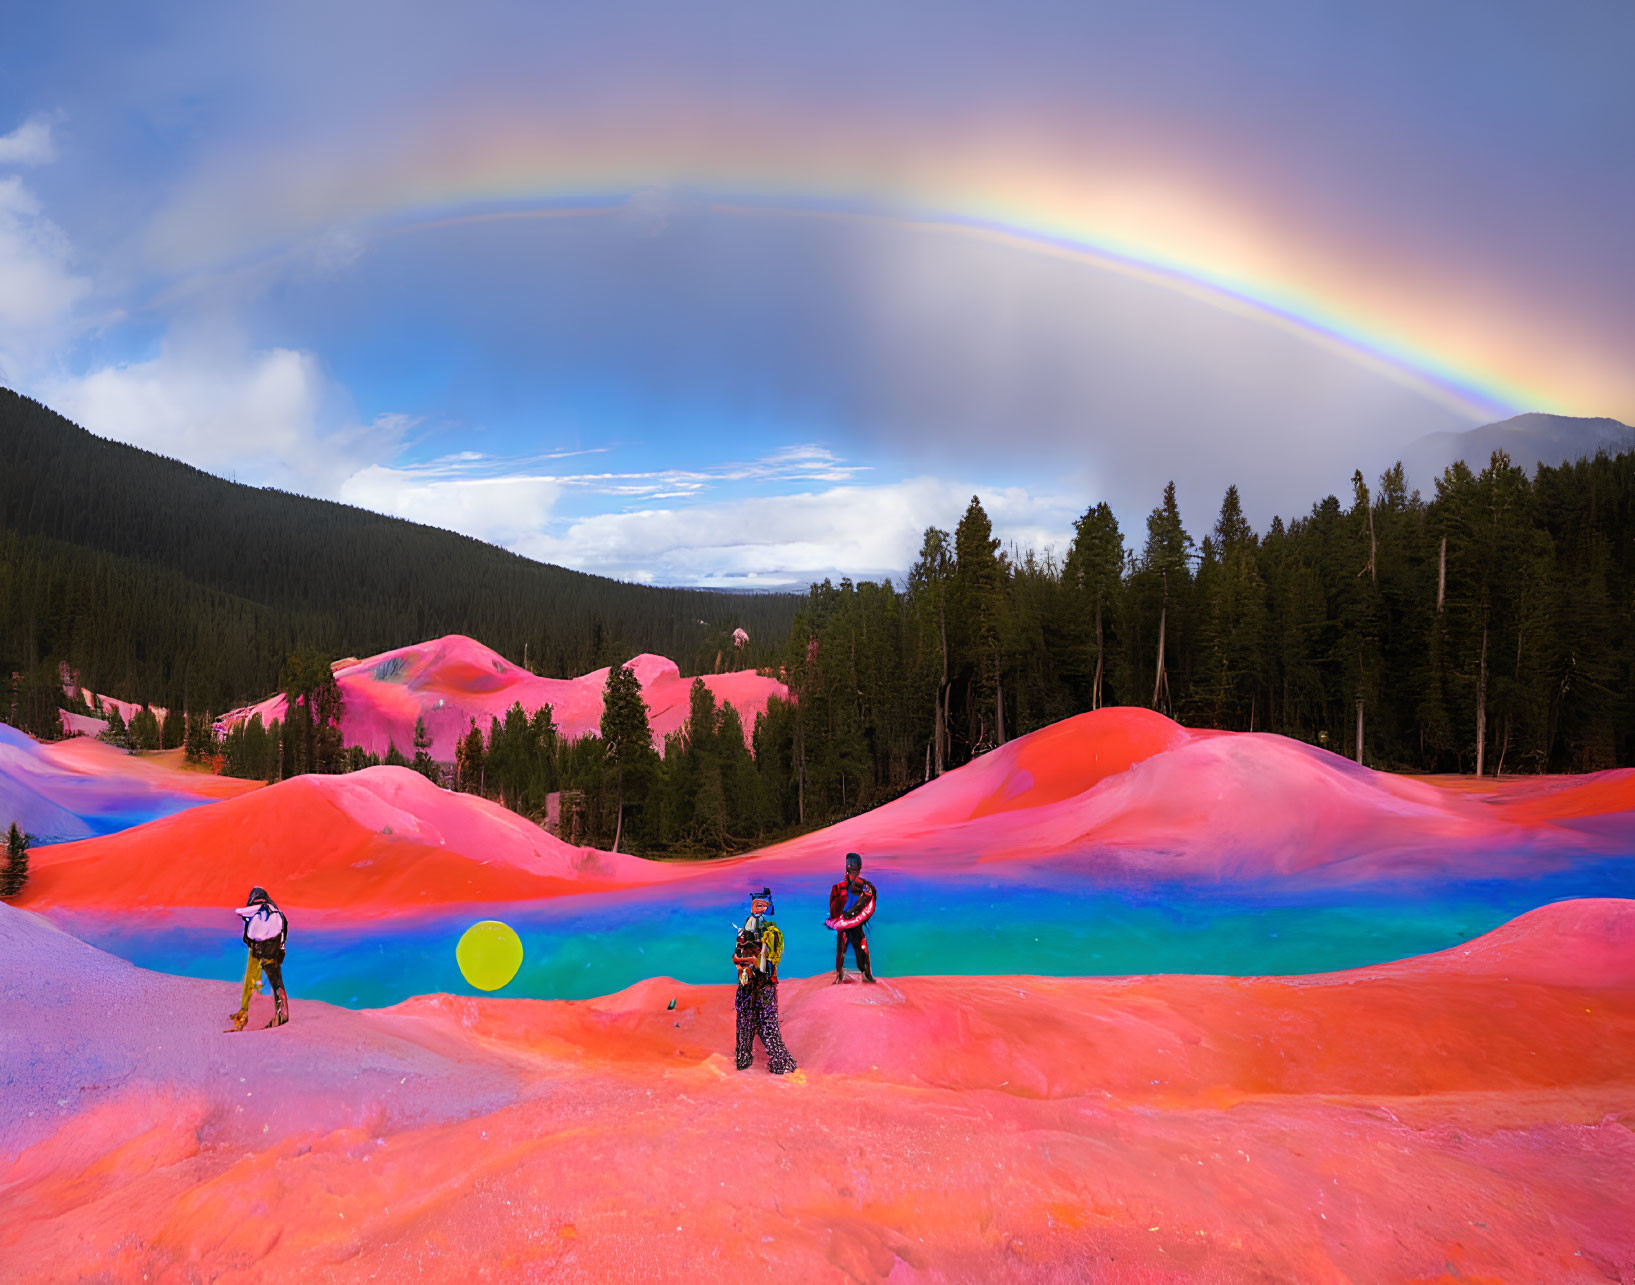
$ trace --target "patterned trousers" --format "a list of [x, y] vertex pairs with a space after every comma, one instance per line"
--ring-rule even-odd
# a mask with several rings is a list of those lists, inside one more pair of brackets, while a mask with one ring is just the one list
[[738, 985], [735, 1002], [737, 1025], [736, 1063], [739, 1070], [750, 1067], [753, 1061], [752, 1040], [758, 1034], [768, 1055], [768, 1068], [774, 1074], [785, 1074], [796, 1070], [796, 1064], [783, 1042], [779, 1022], [775, 984], [758, 986]]

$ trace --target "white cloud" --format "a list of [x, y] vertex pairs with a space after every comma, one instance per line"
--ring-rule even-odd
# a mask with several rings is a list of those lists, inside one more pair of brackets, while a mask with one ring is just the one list
[[[460, 532], [520, 550], [550, 539], [554, 511], [564, 494], [607, 497], [649, 503], [673, 499], [691, 500], [722, 485], [849, 480], [861, 471], [821, 446], [797, 445], [779, 449], [760, 459], [699, 469], [555, 474], [520, 470], [543, 461], [601, 452], [607, 448], [553, 453], [528, 460], [507, 460], [472, 451], [461, 451], [424, 464], [378, 464], [358, 469], [341, 483], [335, 498], [372, 510]], [[655, 510], [644, 514], [608, 514], [609, 519], [653, 518]], [[630, 567], [631, 578], [651, 578], [650, 568]], [[675, 510], [678, 517], [698, 509]]]
[[55, 157], [50, 120], [45, 116], [35, 114], [9, 133], [0, 136], [0, 165], [40, 164], [52, 161]]
[[367, 509], [455, 531], [505, 546], [538, 530], [546, 522], [563, 487], [555, 478], [534, 476], [464, 477], [444, 471], [371, 465], [354, 473], [341, 484], [336, 498]]
[[[917, 555], [927, 525], [953, 529], [974, 491], [969, 484], [923, 477], [877, 486], [844, 486], [795, 495], [747, 497], [705, 504], [593, 515], [517, 541], [511, 546], [525, 555], [585, 570], [634, 580], [703, 585], [801, 585], [826, 575], [847, 574], [857, 577], [901, 576]], [[1031, 547], [1064, 549], [1077, 511], [1075, 503], [1014, 488], [976, 488], [1001, 540]]]
[[[16, 175], [0, 175], [0, 379], [19, 385], [55, 353], [70, 331], [74, 310], [90, 291], [90, 282], [73, 271], [73, 251], [67, 235], [45, 215], [32, 191]], [[49, 124], [36, 116], [0, 139], [0, 166], [49, 161], [52, 155]]]
[[212, 472], [326, 496], [333, 495], [347, 477], [397, 450], [411, 421], [389, 414], [360, 423], [343, 394], [328, 380], [314, 354], [283, 348], [251, 351], [229, 335], [168, 338], [159, 355], [149, 361], [107, 366], [82, 377], [48, 380], [42, 395], [54, 408], [92, 432], [180, 459]]

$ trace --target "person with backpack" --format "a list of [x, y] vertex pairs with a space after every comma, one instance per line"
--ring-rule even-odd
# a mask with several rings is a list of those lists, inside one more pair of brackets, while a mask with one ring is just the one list
[[836, 931], [835, 984], [844, 982], [844, 964], [847, 945], [851, 945], [864, 982], [871, 984], [876, 982], [872, 969], [865, 925], [876, 909], [876, 887], [861, 875], [862, 858], [858, 853], [848, 853], [845, 860], [846, 876], [832, 887], [830, 899], [830, 916], [825, 926]]
[[737, 1019], [736, 1068], [743, 1071], [753, 1064], [753, 1040], [758, 1034], [768, 1056], [768, 1069], [774, 1074], [786, 1074], [796, 1070], [796, 1063], [781, 1038], [777, 999], [777, 967], [784, 948], [783, 933], [772, 920], [774, 909], [770, 889], [765, 887], [751, 898], [751, 914], [737, 934], [732, 960], [739, 976], [735, 1004]]
[[232, 1033], [242, 1031], [247, 1023], [250, 1004], [264, 973], [272, 989], [275, 1008], [274, 1016], [263, 1029], [284, 1025], [289, 1020], [288, 1001], [280, 970], [285, 957], [289, 927], [287, 919], [263, 888], [257, 887], [251, 889], [245, 906], [235, 912], [244, 920], [242, 938], [249, 950], [240, 1009], [230, 1016]]

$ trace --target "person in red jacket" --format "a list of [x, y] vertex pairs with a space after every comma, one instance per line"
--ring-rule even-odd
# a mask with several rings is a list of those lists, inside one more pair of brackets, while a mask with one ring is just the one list
[[836, 931], [835, 983], [843, 983], [846, 948], [850, 944], [865, 983], [874, 983], [865, 924], [874, 912], [876, 904], [876, 890], [873, 884], [861, 876], [862, 859], [858, 853], [847, 853], [846, 858], [846, 877], [832, 887], [830, 897], [830, 918], [825, 925]]

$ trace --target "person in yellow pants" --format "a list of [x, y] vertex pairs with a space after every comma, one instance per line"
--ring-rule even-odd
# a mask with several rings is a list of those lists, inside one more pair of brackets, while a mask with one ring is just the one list
[[240, 1009], [230, 1016], [232, 1032], [242, 1031], [247, 1023], [250, 1004], [264, 973], [272, 989], [275, 1008], [274, 1018], [265, 1025], [269, 1028], [285, 1024], [289, 1019], [288, 1001], [281, 974], [288, 934], [288, 920], [263, 888], [257, 887], [251, 890], [246, 905], [236, 911], [244, 920], [243, 939], [249, 951], [243, 987]]
[[262, 976], [261, 963], [252, 952], [248, 955], [244, 979], [241, 1003], [239, 1010], [230, 1016], [233, 1031], [242, 1031], [247, 1023], [249, 1007], [252, 999], [260, 987]]

